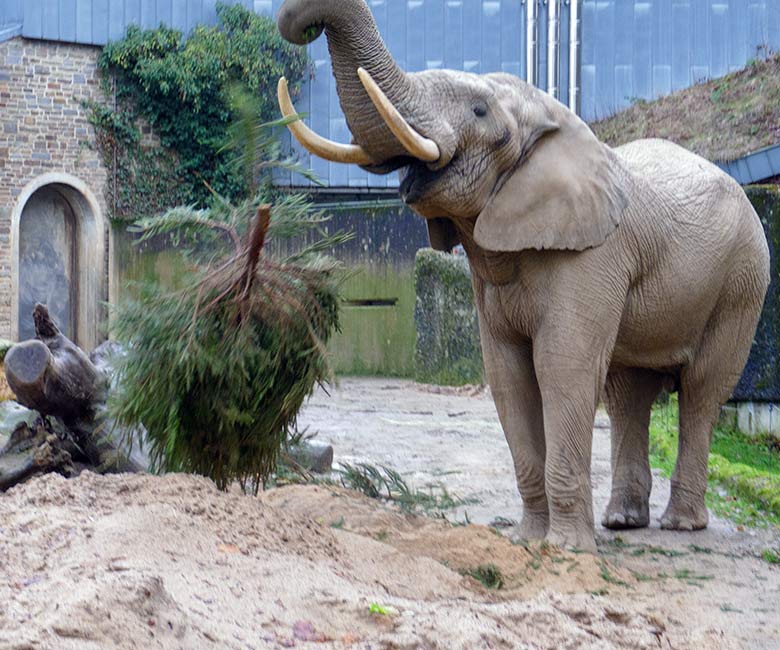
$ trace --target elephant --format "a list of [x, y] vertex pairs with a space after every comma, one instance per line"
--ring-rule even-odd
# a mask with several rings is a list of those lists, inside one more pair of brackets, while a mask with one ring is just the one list
[[[760, 221], [740, 186], [712, 163], [666, 140], [647, 139], [612, 148], [599, 141], [584, 121], [550, 95], [507, 73], [478, 74], [440, 69], [405, 74], [385, 48], [365, 0], [286, 0], [277, 14], [277, 26], [285, 39], [301, 46], [326, 33], [340, 103], [354, 139], [349, 145], [326, 140], [299, 121], [288, 124], [304, 148], [329, 160], [356, 163], [372, 173], [400, 172], [400, 198], [426, 220], [432, 247], [448, 251], [459, 242], [465, 250], [471, 269], [486, 376], [510, 450], [523, 507], [519, 536], [590, 551], [596, 551], [590, 470], [593, 428], [597, 407], [603, 400], [611, 420], [612, 493], [601, 524], [612, 529], [648, 527], [651, 480], [648, 428], [652, 404], [663, 389], [679, 392], [679, 446], [669, 502], [659, 524], [665, 529], [694, 530], [707, 527], [707, 466], [712, 429], [746, 362], [769, 282], [769, 251]], [[296, 115], [282, 78], [278, 90], [283, 115]]]

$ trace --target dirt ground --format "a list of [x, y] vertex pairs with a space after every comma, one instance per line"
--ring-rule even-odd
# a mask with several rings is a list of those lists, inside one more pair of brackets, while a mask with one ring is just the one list
[[[741, 531], [721, 520], [702, 533], [678, 534], [652, 529], [615, 536], [598, 530], [600, 556], [562, 552], [539, 545], [523, 546], [483, 525], [462, 525], [406, 515], [377, 501], [331, 486], [295, 486], [271, 490], [257, 498], [217, 491], [209, 481], [194, 476], [83, 475], [71, 481], [52, 475], [35, 479], [0, 496], [0, 649], [251, 648], [461, 649], [494, 648], [780, 648], [780, 572], [756, 557], [772, 540], [773, 531]], [[489, 397], [466, 392], [442, 392], [400, 381], [347, 379], [328, 396], [319, 392], [305, 409], [300, 421], [335, 446], [337, 460], [388, 463], [417, 486], [440, 482], [458, 496], [479, 500], [465, 507], [470, 521], [488, 523], [497, 517], [518, 520], [522, 509], [514, 486], [509, 458]], [[608, 489], [608, 422], [601, 416], [596, 430], [593, 477], [597, 511], [605, 505]], [[501, 589], [487, 589], [466, 573], [483, 564], [494, 564], [504, 577]], [[669, 484], [656, 478], [652, 509], [659, 516]], [[462, 521], [464, 510], [448, 515]]]

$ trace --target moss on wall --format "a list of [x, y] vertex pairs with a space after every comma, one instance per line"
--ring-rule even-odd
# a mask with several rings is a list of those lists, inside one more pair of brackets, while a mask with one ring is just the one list
[[169, 237], [160, 237], [141, 244], [137, 244], [138, 236], [127, 231], [127, 225], [117, 221], [112, 224], [112, 243], [113, 267], [111, 296], [114, 302], [137, 295], [137, 283], [158, 282], [165, 290], [174, 290], [182, 287], [192, 270], [192, 266], [181, 252], [175, 248]]
[[760, 218], [769, 244], [770, 260], [770, 284], [749, 357], [741, 378], [731, 398], [738, 401], [780, 401], [780, 318], [780, 280], [778, 276], [778, 262], [780, 262], [780, 187], [772, 185], [757, 185], [745, 187], [746, 193]]
[[[385, 265], [360, 265], [349, 267], [356, 272], [346, 282], [343, 288], [344, 303], [340, 312], [341, 332], [333, 337], [329, 347], [334, 356], [333, 367], [337, 374], [411, 377], [414, 360], [414, 341], [415, 333], [413, 315], [415, 298], [413, 268], [395, 268]], [[363, 300], [387, 300], [388, 304], [360, 305]]]
[[417, 251], [415, 267], [415, 286], [416, 290], [415, 321], [417, 332], [415, 355], [415, 380], [422, 382], [455, 385], [482, 382], [483, 369], [476, 312], [469, 268], [466, 257], [442, 253], [427, 248]]

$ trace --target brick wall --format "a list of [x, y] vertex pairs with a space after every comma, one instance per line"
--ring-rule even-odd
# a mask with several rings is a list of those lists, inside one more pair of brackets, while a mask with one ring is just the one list
[[87, 110], [80, 103], [91, 98], [99, 102], [103, 99], [97, 76], [96, 62], [100, 49], [95, 47], [14, 38], [0, 44], [0, 337], [9, 337], [11, 333], [12, 280], [11, 275], [11, 215], [20, 194], [27, 184], [42, 174], [53, 172], [67, 173], [83, 181], [96, 197], [104, 219], [106, 214], [105, 193], [107, 174], [94, 144], [94, 132], [87, 119]]

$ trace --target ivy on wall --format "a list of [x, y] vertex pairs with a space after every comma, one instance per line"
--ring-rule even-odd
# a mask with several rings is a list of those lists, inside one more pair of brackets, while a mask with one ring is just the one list
[[214, 191], [231, 200], [244, 199], [251, 190], [236, 150], [225, 146], [235, 114], [236, 87], [251, 94], [259, 121], [274, 121], [278, 116], [275, 89], [279, 77], [284, 75], [296, 93], [307, 69], [306, 52], [283, 41], [273, 21], [237, 5], [217, 5], [218, 25], [196, 27], [185, 40], [183, 33], [162, 26], [152, 31], [130, 26], [124, 39], [107, 44], [98, 60], [107, 96], [115, 98], [112, 105], [92, 103], [91, 118], [107, 168], [113, 171], [109, 199], [114, 219], [135, 219], [159, 213], [169, 207], [186, 204], [204, 206]]

